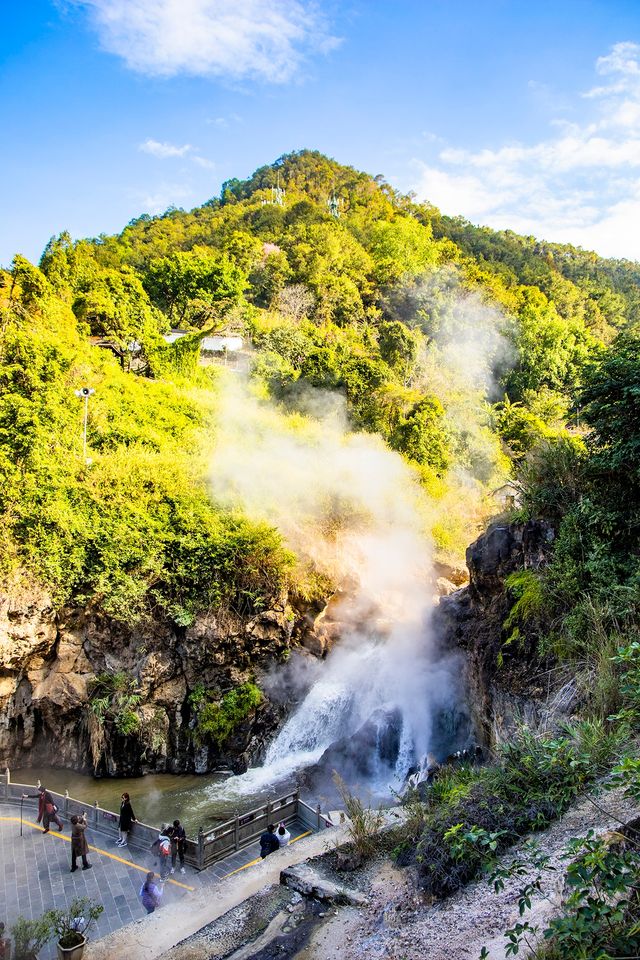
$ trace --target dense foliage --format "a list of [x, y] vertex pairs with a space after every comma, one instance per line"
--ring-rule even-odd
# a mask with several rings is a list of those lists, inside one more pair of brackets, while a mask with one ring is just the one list
[[[521, 500], [515, 519], [546, 520], [556, 532], [546, 564], [514, 572], [505, 580], [512, 607], [503, 624], [503, 644], [494, 666], [499, 676], [505, 658], [526, 662], [527, 669], [578, 686], [577, 707], [585, 718], [561, 736], [526, 730], [504, 747], [495, 767], [444, 770], [438, 775], [425, 803], [414, 802], [410, 828], [398, 852], [401, 859], [414, 859], [424, 888], [436, 896], [451, 893], [482, 869], [488, 868], [499, 892], [505, 876], [526, 874], [524, 865], [516, 863], [510, 873], [496, 866], [496, 857], [520, 835], [540, 828], [562, 812], [571, 800], [599, 779], [608, 788], [622, 788], [637, 802], [640, 797], [639, 735], [640, 731], [640, 480], [638, 398], [640, 394], [640, 345], [636, 327], [620, 332], [606, 350], [597, 351], [582, 371], [583, 383], [576, 397], [586, 429], [579, 435], [545, 436], [520, 456], [517, 471]], [[550, 960], [596, 959], [637, 956], [640, 909], [637, 880], [640, 866], [637, 830], [632, 826], [616, 839], [591, 835], [576, 838], [570, 846], [566, 882], [569, 893], [561, 911], [543, 931], [524, 918], [533, 898], [543, 893], [542, 876], [519, 891], [521, 921], [506, 932], [505, 956], [523, 952]]]
[[[256, 347], [255, 374], [278, 402], [296, 408], [309, 385], [343, 393], [354, 429], [377, 432], [414, 465], [433, 500], [443, 503], [433, 520], [433, 535], [441, 555], [457, 562], [479, 519], [493, 508], [485, 497], [504, 479], [507, 462], [500, 448], [522, 459], [543, 438], [554, 440], [578, 416], [607, 402], [595, 384], [582, 396], [590, 367], [618, 329], [631, 330], [639, 312], [637, 278], [634, 266], [444, 218], [433, 208], [396, 193], [381, 177], [372, 178], [312, 151], [300, 151], [258, 170], [249, 180], [225, 182], [220, 196], [189, 212], [172, 209], [162, 216], [136, 218], [118, 235], [74, 242], [66, 232], [49, 241], [38, 268], [17, 255], [10, 272], [0, 274], [0, 462], [2, 570], [30, 569], [61, 599], [94, 600], [114, 616], [129, 617], [160, 608], [187, 624], [197, 607], [229, 603], [242, 610], [283, 583], [289, 562], [273, 531], [212, 505], [205, 486], [207, 434], [215, 431], [217, 370], [197, 368], [200, 337], [222, 328], [244, 332]], [[88, 383], [97, 390], [89, 406], [88, 437], [92, 463], [88, 469], [80, 457], [81, 408], [72, 391]], [[170, 346], [161, 335], [177, 325], [189, 334]], [[632, 453], [622, 436], [616, 465]], [[99, 339], [112, 353], [90, 346]]]
[[[556, 530], [550, 561], [544, 569], [520, 571], [508, 581], [513, 606], [504, 626], [503, 656], [520, 657], [579, 680], [586, 719], [561, 735], [537, 738], [524, 731], [493, 768], [440, 774], [426, 805], [417, 804], [401, 856], [416, 858], [423, 886], [434, 894], [449, 892], [476, 872], [485, 856], [555, 816], [621, 754], [623, 741], [635, 744], [640, 710], [638, 615], [640, 596], [640, 266], [569, 247], [474, 226], [396, 192], [385, 181], [304, 150], [259, 169], [248, 180], [231, 180], [204, 206], [133, 219], [119, 235], [75, 241], [65, 232], [51, 239], [37, 268], [20, 255], [0, 278], [0, 574], [36, 576], [56, 600], [96, 604], [113, 617], [165, 616], [186, 628], [200, 609], [225, 606], [245, 615], [259, 612], [293, 582], [293, 559], [272, 528], [212, 499], [207, 482], [208, 460], [218, 424], [220, 367], [198, 365], [201, 340], [213, 331], [241, 332], [252, 344], [252, 372], [266, 396], [286, 410], [308, 412], [309, 387], [343, 396], [352, 429], [377, 433], [410, 464], [433, 504], [432, 532], [439, 557], [457, 562], [483, 517], [497, 509], [491, 495], [516, 466], [520, 519], [544, 517]], [[194, 690], [195, 735], [219, 744], [260, 704], [261, 692], [248, 682], [219, 698], [213, 691]], [[93, 718], [128, 734], [139, 722], [135, 679], [106, 674], [96, 679], [92, 692]], [[73, 392], [86, 385], [96, 388], [88, 404], [88, 462], [82, 452], [82, 403]], [[585, 847], [592, 879], [615, 869], [602, 851]], [[559, 958], [563, 936], [580, 957], [570, 917], [551, 939]], [[588, 902], [590, 878], [583, 874], [576, 911]], [[171, 345], [162, 336], [177, 326], [187, 335]]]

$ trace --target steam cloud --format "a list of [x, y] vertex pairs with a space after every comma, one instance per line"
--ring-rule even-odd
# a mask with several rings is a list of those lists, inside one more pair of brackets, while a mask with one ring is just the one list
[[[264, 768], [228, 783], [228, 790], [255, 789], [315, 762], [334, 741], [355, 734], [369, 720], [384, 726], [392, 715], [401, 716], [399, 753], [396, 771], [401, 777], [416, 757], [421, 757], [429, 747], [433, 713], [455, 699], [449, 666], [435, 659], [429, 625], [434, 588], [424, 500], [411, 469], [376, 436], [348, 433], [343, 407], [336, 405], [336, 396], [312, 391], [304, 404], [308, 415], [286, 414], [253, 396], [241, 382], [227, 379], [221, 395], [220, 428], [211, 471], [212, 494], [223, 503], [239, 505], [252, 516], [274, 524], [302, 562], [325, 574], [342, 591], [331, 615], [342, 623], [342, 634], [301, 705], [293, 713], [270, 748]], [[380, 772], [389, 781], [389, 767]]]

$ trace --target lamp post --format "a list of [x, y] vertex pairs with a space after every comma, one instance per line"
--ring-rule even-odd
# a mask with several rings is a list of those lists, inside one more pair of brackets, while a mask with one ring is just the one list
[[89, 465], [91, 461], [87, 457], [87, 431], [88, 405], [89, 397], [96, 392], [94, 388], [84, 387], [74, 391], [75, 395], [84, 400], [83, 436], [83, 458], [86, 465]]

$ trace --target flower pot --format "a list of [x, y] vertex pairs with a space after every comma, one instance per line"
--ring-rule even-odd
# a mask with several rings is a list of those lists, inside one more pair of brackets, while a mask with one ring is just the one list
[[64, 947], [58, 941], [57, 948], [58, 956], [59, 960], [80, 960], [83, 954], [86, 943], [87, 942], [85, 937], [80, 935], [80, 938], [78, 943], [72, 946]]

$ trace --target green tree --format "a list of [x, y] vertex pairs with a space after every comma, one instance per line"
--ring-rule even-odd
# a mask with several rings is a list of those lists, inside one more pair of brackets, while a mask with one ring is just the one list
[[415, 333], [399, 321], [382, 322], [378, 328], [380, 353], [384, 361], [406, 381], [415, 363], [418, 349], [418, 340]]
[[401, 418], [392, 434], [391, 441], [395, 448], [417, 463], [431, 467], [437, 473], [444, 473], [449, 463], [449, 456], [446, 432], [443, 421], [444, 410], [440, 402], [434, 396], [425, 396], [414, 405], [407, 415]]
[[224, 257], [215, 256], [205, 250], [194, 250], [175, 254], [151, 262], [145, 273], [143, 283], [152, 301], [168, 314], [173, 325], [192, 323], [196, 326], [204, 326], [215, 311], [223, 310], [239, 302], [246, 284], [246, 278], [240, 269]]

